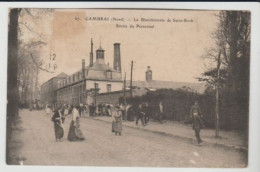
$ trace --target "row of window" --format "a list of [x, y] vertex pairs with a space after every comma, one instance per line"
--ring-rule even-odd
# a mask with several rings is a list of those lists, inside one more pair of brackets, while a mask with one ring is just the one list
[[[111, 88], [112, 88], [111, 84], [107, 84], [106, 86], [106, 90], [107, 92], [111, 92]], [[94, 88], [97, 89], [99, 88], [99, 84], [98, 83], [94, 83]]]
[[[58, 96], [64, 96], [73, 94], [74, 95], [79, 94], [83, 89], [83, 85], [78, 85], [80, 86], [73, 87], [69, 87], [65, 89], [61, 90], [60, 90], [57, 92]], [[111, 92], [112, 88], [112, 85], [110, 84], [106, 84], [106, 90], [107, 92]], [[97, 89], [99, 88], [99, 84], [98, 83], [94, 83], [94, 88]]]
[[[60, 88], [67, 85], [68, 84], [79, 81], [83, 79], [82, 72], [78, 72], [74, 74], [73, 75], [68, 77], [65, 79], [58, 81], [58, 88]], [[107, 72], [106, 70], [106, 78], [108, 79], [112, 79], [112, 71], [108, 70]], [[85, 70], [85, 76], [87, 76], [88, 72], [88, 70]]]
[[58, 88], [60, 88], [67, 85], [68, 84], [79, 81], [83, 79], [82, 74], [82, 72], [78, 72], [74, 74], [73, 75], [68, 77], [65, 79], [58, 81]]

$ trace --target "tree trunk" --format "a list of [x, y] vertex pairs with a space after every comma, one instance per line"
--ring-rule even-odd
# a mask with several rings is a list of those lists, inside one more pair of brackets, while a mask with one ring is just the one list
[[10, 163], [9, 150], [8, 146], [11, 134], [11, 127], [15, 119], [18, 115], [18, 97], [17, 76], [17, 59], [18, 47], [17, 49], [18, 43], [18, 22], [19, 14], [21, 9], [15, 8], [10, 10], [9, 17], [9, 21], [8, 42], [8, 61], [7, 82], [7, 132], [7, 138], [6, 159], [8, 165]]
[[236, 88], [237, 88], [236, 84], [237, 78], [237, 70], [236, 72], [237, 65], [236, 60], [237, 62], [238, 42], [239, 35], [238, 30], [238, 12], [236, 11], [231, 11], [226, 13], [229, 15], [227, 16], [230, 21], [230, 39], [229, 43], [230, 49], [230, 61], [231, 83], [231, 90], [232, 92], [236, 92]]

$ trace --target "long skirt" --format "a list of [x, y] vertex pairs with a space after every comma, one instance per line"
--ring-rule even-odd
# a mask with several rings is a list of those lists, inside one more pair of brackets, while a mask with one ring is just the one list
[[54, 123], [55, 135], [56, 139], [60, 139], [63, 138], [64, 133], [63, 129], [60, 125], [55, 122]]
[[113, 121], [112, 124], [112, 132], [121, 133], [122, 131], [122, 121]]
[[74, 125], [74, 121], [72, 121], [70, 125], [68, 136], [68, 140], [73, 141], [83, 140], [85, 139], [80, 129], [79, 128], [79, 121], [76, 121], [76, 126]]

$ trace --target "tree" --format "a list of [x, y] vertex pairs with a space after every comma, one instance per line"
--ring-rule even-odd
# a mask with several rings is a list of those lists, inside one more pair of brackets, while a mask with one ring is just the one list
[[[22, 33], [19, 26], [23, 25], [28, 28], [32, 32], [34, 31], [30, 29], [26, 23], [19, 23], [19, 16], [26, 14], [36, 18], [40, 17], [42, 14], [51, 12], [51, 9], [37, 10], [39, 11], [38, 15], [29, 9], [12, 8], [9, 12], [8, 39], [8, 55], [7, 88], [7, 145], [9, 145], [10, 138], [12, 130], [11, 129], [13, 124], [15, 124], [15, 120], [18, 116], [19, 92], [19, 86], [22, 86], [22, 92], [27, 90], [32, 80], [34, 83], [37, 79], [38, 72], [31, 72], [35, 69], [36, 71], [43, 70], [40, 66], [40, 55], [39, 58], [34, 58], [35, 56], [31, 56], [31, 62], [24, 56], [20, 54], [19, 50], [21, 49], [19, 39]], [[6, 153], [7, 163], [9, 163], [9, 150], [7, 146]], [[38, 46], [45, 42], [41, 40], [35, 41]], [[40, 36], [36, 36], [36, 40], [42, 37]], [[34, 44], [33, 42], [30, 43]], [[34, 74], [34, 76], [31, 75]]]
[[[247, 11], [221, 11], [218, 16], [219, 22], [216, 31], [212, 34], [215, 41], [215, 45], [209, 49], [206, 53], [205, 58], [213, 63], [202, 75], [202, 77], [197, 79], [205, 82], [210, 86], [220, 91], [220, 94], [223, 100], [225, 100], [222, 104], [224, 111], [221, 111], [228, 117], [224, 119], [230, 119], [229, 127], [230, 126], [246, 127], [245, 123], [247, 123], [248, 113], [249, 89], [249, 70], [250, 48], [250, 30], [251, 26], [250, 21], [250, 13]], [[221, 67], [218, 67], [219, 62], [221, 62]]]

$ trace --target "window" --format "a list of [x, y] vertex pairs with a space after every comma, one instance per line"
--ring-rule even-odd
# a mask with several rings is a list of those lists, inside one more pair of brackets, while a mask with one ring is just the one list
[[111, 92], [111, 84], [107, 84], [107, 92]]
[[98, 86], [98, 83], [94, 83], [94, 88], [98, 88], [99, 84]]
[[106, 73], [107, 75], [107, 79], [112, 79], [112, 72], [111, 71], [107, 71]]

